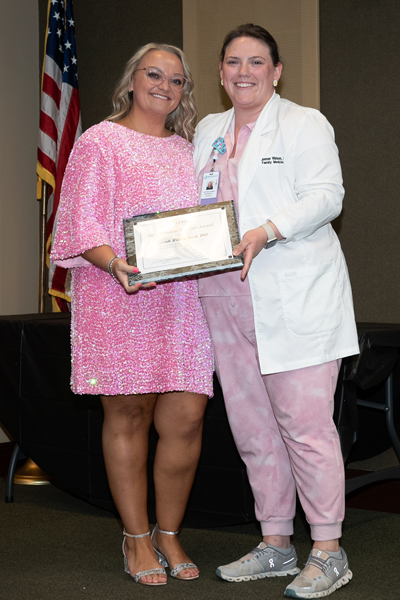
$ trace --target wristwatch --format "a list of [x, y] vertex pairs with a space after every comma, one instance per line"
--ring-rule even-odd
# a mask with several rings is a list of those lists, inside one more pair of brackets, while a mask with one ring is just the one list
[[273, 229], [269, 223], [266, 223], [261, 226], [265, 229], [265, 230], [268, 236], [268, 239], [264, 247], [266, 249], [268, 249], [272, 247], [276, 244], [278, 240], [276, 235]]

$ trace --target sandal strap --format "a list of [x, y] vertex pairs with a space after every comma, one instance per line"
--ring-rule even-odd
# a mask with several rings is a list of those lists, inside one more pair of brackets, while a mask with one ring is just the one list
[[176, 577], [183, 569], [190, 568], [199, 568], [193, 563], [178, 563], [170, 572], [171, 576]]
[[155, 568], [153, 569], [147, 570], [139, 572], [133, 575], [133, 579], [137, 582], [143, 577], [154, 574], [157, 574], [166, 575], [166, 573], [165, 569], [161, 568]]
[[143, 538], [150, 535], [150, 531], [147, 532], [147, 533], [135, 535], [127, 533], [124, 527], [123, 531], [123, 535], [132, 538]]
[[161, 530], [156, 522], [155, 528], [159, 533], [169, 535], [176, 535], [179, 533], [179, 529], [176, 531], [171, 531]]

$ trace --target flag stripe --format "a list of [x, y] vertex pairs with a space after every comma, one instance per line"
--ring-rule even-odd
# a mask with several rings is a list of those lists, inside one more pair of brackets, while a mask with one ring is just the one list
[[52, 98], [45, 94], [42, 94], [42, 98], [41, 111], [48, 115], [50, 117], [57, 123], [59, 111], [56, 104]]
[[56, 166], [54, 162], [44, 153], [42, 152], [40, 148], [38, 148], [38, 159], [43, 168], [50, 172], [51, 174], [55, 175], [56, 171]]
[[[48, 200], [48, 208], [47, 217], [46, 230], [47, 248], [47, 252], [49, 256], [50, 251], [52, 232], [54, 224], [55, 218], [53, 214], [54, 212], [54, 190], [50, 196]], [[54, 270], [50, 269], [49, 276], [49, 281], [52, 282], [52, 277]], [[51, 263], [49, 258], [48, 263], [55, 267], [56, 266]]]
[[61, 65], [57, 64], [48, 54], [45, 58], [45, 62], [44, 73], [46, 74], [55, 81], [59, 89], [61, 89], [62, 83], [62, 74]]
[[40, 117], [40, 123], [39, 125], [42, 132], [43, 132], [56, 142], [57, 142], [57, 129], [53, 119], [41, 110]]
[[80, 121], [79, 91], [72, 87], [71, 96], [65, 121], [59, 149], [57, 166], [56, 187], [55, 191], [53, 213], [49, 221], [54, 222], [55, 215], [58, 208], [63, 175], [67, 164], [71, 149], [74, 143], [78, 125]]
[[56, 267], [54, 271], [52, 282], [52, 290], [60, 292], [64, 292], [65, 290], [65, 283], [68, 272], [68, 270], [60, 267]]
[[69, 155], [74, 143], [77, 130], [80, 119], [80, 113], [79, 92], [74, 88], [72, 88], [71, 96], [65, 121], [60, 145], [58, 162], [63, 170], [63, 173], [67, 164]]
[[[63, 83], [62, 88], [63, 102], [59, 112], [58, 123], [58, 128], [59, 140], [61, 140], [63, 135], [65, 124], [67, 118], [73, 87], [65, 83]], [[60, 149], [61, 143], [59, 147]]]
[[43, 87], [42, 92], [46, 94], [53, 99], [58, 109], [60, 108], [61, 96], [61, 91], [55, 81], [45, 73], [43, 79]]
[[39, 131], [39, 140], [38, 147], [42, 152], [43, 154], [47, 155], [47, 157], [51, 159], [54, 164], [56, 164], [57, 152], [57, 143], [43, 131]]
[[74, 143], [75, 143], [80, 136], [82, 131], [82, 124], [81, 117], [81, 113], [79, 110], [79, 117], [78, 124], [75, 136]]

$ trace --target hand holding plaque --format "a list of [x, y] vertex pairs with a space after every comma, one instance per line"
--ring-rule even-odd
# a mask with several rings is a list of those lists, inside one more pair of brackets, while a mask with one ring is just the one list
[[128, 264], [137, 266], [140, 272], [136, 274], [129, 274], [129, 284], [133, 285], [139, 282], [164, 281], [209, 272], [243, 267], [243, 256], [233, 257], [232, 250], [239, 242], [239, 238], [233, 201], [231, 201], [132, 217], [124, 220], [125, 240]]

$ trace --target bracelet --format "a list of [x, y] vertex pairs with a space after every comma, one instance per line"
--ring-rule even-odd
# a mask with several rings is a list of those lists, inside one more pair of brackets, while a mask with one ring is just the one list
[[112, 278], [118, 283], [120, 283], [118, 279], [115, 275], [112, 268], [112, 265], [115, 260], [119, 258], [118, 256], [115, 256], [111, 258], [108, 264], [108, 271]]

